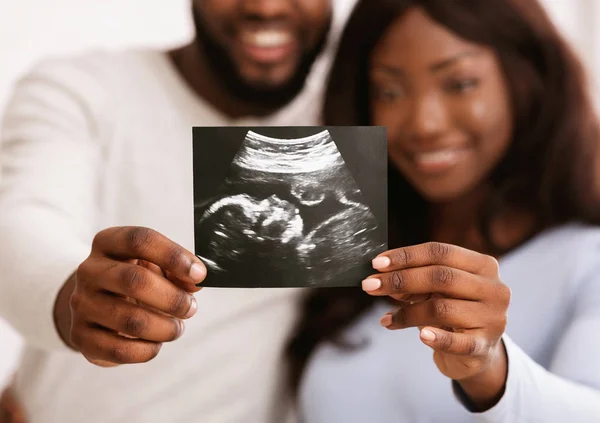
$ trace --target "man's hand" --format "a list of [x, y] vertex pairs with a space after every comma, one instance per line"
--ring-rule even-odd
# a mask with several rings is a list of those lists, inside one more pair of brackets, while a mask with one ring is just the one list
[[18, 401], [13, 395], [11, 387], [9, 386], [1, 393], [0, 398], [0, 423], [26, 423], [25, 414], [20, 403]]
[[197, 309], [197, 302], [191, 293], [199, 290], [196, 285], [203, 281], [206, 275], [206, 269], [203, 263], [187, 250], [151, 229], [139, 227], [116, 227], [99, 232], [93, 241], [91, 254], [79, 267], [60, 292], [55, 307], [55, 319], [59, 332], [66, 343], [83, 354], [90, 362], [102, 366], [147, 362], [157, 355], [163, 343], [178, 339], [184, 331], [184, 320], [194, 315]]

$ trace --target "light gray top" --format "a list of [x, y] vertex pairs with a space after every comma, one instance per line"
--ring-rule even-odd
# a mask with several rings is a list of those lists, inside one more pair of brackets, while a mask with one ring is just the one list
[[369, 340], [368, 346], [356, 351], [343, 351], [327, 343], [316, 350], [307, 368], [300, 390], [300, 411], [303, 423], [357, 422], [397, 423], [454, 422], [483, 422], [490, 423], [545, 422], [600, 422], [600, 228], [571, 224], [543, 233], [500, 259], [501, 278], [513, 291], [504, 341], [508, 352], [509, 372], [505, 394], [496, 406], [484, 413], [470, 413], [454, 394], [451, 381], [438, 371], [432, 359], [432, 350], [421, 342], [416, 328], [390, 332], [379, 325], [379, 320], [392, 306], [379, 303], [346, 331], [350, 339]]

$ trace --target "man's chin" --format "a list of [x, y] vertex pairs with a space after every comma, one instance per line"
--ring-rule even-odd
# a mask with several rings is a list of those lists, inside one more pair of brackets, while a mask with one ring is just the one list
[[291, 102], [302, 90], [303, 86], [297, 86], [291, 87], [287, 85], [268, 86], [262, 85], [247, 85], [244, 87], [238, 87], [230, 92], [239, 100], [249, 104], [253, 104], [259, 107], [274, 108], [282, 107]]

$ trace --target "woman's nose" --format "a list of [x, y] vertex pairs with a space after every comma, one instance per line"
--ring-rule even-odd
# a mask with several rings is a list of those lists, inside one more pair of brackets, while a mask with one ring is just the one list
[[407, 114], [407, 118], [404, 123], [404, 133], [415, 142], [423, 142], [434, 138], [444, 131], [448, 124], [448, 113], [443, 101], [434, 93], [415, 98], [411, 106], [410, 113]]

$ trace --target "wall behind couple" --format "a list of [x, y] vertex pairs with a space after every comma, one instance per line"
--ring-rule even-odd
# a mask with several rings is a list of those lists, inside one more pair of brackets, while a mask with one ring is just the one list
[[[2, 114], [15, 80], [39, 59], [50, 55], [67, 54], [92, 47], [119, 48], [134, 46], [151, 46], [164, 48], [184, 42], [193, 34], [189, 12], [189, 0], [105, 0], [101, 1], [83, 0], [0, 0], [0, 96], [0, 114]], [[587, 65], [594, 82], [594, 94], [600, 106], [600, 0], [542, 0], [557, 24], [574, 44]], [[0, 388], [8, 382], [16, 364], [21, 344], [19, 336], [0, 317]], [[335, 0], [341, 3], [356, 0]]]

